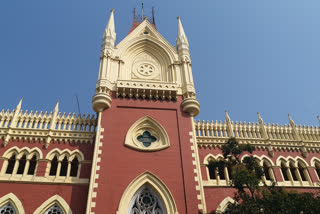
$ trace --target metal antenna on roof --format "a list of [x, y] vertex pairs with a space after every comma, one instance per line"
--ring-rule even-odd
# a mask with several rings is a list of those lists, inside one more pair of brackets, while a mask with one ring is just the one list
[[154, 7], [152, 7], [152, 21], [155, 26], [155, 14]]
[[78, 110], [80, 116], [81, 114], [79, 102], [78, 96], [79, 95], [75, 94], [77, 102]]
[[143, 15], [144, 9], [144, 5], [143, 0], [142, 1], [142, 19], [144, 19], [144, 13]]

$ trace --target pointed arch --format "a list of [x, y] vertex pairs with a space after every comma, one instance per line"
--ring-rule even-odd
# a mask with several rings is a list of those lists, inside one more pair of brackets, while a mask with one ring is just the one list
[[[126, 135], [125, 141], [125, 145], [131, 148], [142, 151], [156, 151], [168, 148], [170, 146], [170, 142], [169, 137], [167, 133], [163, 127], [154, 119], [148, 116], [145, 116], [136, 121], [129, 129]], [[138, 140], [138, 137], [143, 135], [146, 131], [147, 132], [152, 136], [154, 140], [151, 144], [146, 146]]]
[[71, 208], [70, 208], [68, 204], [62, 197], [58, 195], [54, 195], [44, 202], [43, 202], [41, 206], [36, 209], [33, 214], [43, 214], [51, 207], [56, 204], [63, 210], [65, 214], [72, 214]]
[[209, 154], [205, 156], [203, 163], [203, 164], [208, 165], [210, 160], [217, 160], [221, 158], [224, 158], [222, 154], [214, 155], [213, 156], [210, 152]]
[[14, 193], [10, 193], [0, 198], [0, 207], [1, 207], [8, 203], [12, 203], [10, 204], [14, 207], [18, 214], [25, 214], [25, 212], [23, 206], [21, 202], [18, 198]]
[[218, 206], [216, 211], [219, 213], [224, 212], [227, 208], [229, 205], [230, 204], [236, 203], [235, 202], [235, 200], [230, 197], [226, 197]]
[[139, 189], [145, 185], [148, 185], [153, 188], [153, 189], [160, 197], [161, 198], [166, 210], [168, 214], [178, 214], [177, 208], [173, 198], [169, 190], [163, 182], [157, 177], [151, 173], [147, 171], [136, 178], [130, 183], [124, 192], [120, 200], [120, 201], [117, 213], [118, 214], [128, 213], [128, 211], [130, 204], [131, 200]]

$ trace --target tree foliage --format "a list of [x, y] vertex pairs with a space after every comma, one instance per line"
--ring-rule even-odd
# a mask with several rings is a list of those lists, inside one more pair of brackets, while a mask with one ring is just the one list
[[[237, 191], [234, 197], [235, 203], [229, 205], [227, 210], [223, 213], [242, 214], [242, 213], [255, 214], [270, 214], [280, 213], [283, 214], [311, 214], [320, 213], [320, 198], [319, 194], [315, 194], [310, 192], [306, 193], [300, 193], [293, 191], [289, 191], [277, 186], [273, 183], [271, 186], [267, 186], [261, 179], [264, 174], [263, 170], [256, 159], [251, 155], [255, 148], [248, 144], [242, 145], [237, 142], [235, 138], [230, 138], [222, 147], [222, 152], [225, 159], [221, 160], [208, 162], [211, 167], [230, 167], [232, 172], [230, 185], [234, 187]], [[250, 154], [241, 161], [240, 157], [245, 153]], [[214, 210], [210, 214], [216, 213]]]

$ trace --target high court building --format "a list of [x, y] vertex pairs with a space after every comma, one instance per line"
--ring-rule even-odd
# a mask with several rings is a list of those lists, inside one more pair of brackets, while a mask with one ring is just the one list
[[51, 113], [22, 110], [22, 99], [14, 111], [0, 111], [0, 214], [179, 214], [196, 214], [200, 211], [206, 213], [213, 210], [222, 211], [233, 201], [234, 189], [229, 185], [232, 179], [231, 168], [209, 168], [209, 162], [223, 157], [220, 148], [231, 137], [235, 137], [241, 144], [248, 143], [256, 147], [254, 154], [266, 174], [261, 179], [270, 184], [274, 181], [276, 185], [299, 191], [317, 191], [320, 174], [320, 127], [296, 125], [290, 116], [288, 125], [265, 124], [259, 113], [256, 122], [243, 123], [233, 122], [226, 111], [225, 122], [198, 122], [193, 119], [200, 112], [200, 106], [196, 97], [188, 41], [179, 17], [176, 46], [171, 45], [158, 31], [152, 18], [135, 19], [128, 35], [117, 45], [113, 10], [103, 36], [100, 65], [92, 106], [97, 115], [80, 115], [59, 112], [59, 102]]

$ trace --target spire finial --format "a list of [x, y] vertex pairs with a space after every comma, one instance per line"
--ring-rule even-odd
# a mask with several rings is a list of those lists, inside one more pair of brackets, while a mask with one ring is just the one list
[[54, 112], [58, 112], [59, 110], [59, 100], [58, 100], [54, 109]]
[[107, 26], [106, 26], [103, 37], [103, 41], [105, 45], [109, 45], [113, 47], [114, 47], [115, 42], [116, 38], [115, 28], [114, 19], [114, 9], [111, 9], [110, 14], [110, 15]]
[[21, 109], [23, 98], [21, 98], [17, 106], [16, 107], [16, 111], [20, 111]]
[[184, 30], [183, 26], [182, 25], [180, 16], [177, 17], [178, 23], [178, 33], [176, 41], [176, 45], [178, 50], [188, 49], [189, 48], [189, 44], [185, 33]]

